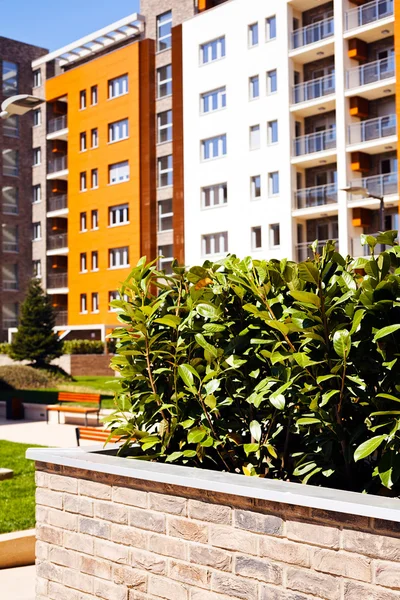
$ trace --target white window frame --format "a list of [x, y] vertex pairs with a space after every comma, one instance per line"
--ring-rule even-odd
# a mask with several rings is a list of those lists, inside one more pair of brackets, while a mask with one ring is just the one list
[[[259, 44], [259, 23], [257, 22], [253, 22], [255, 23], [251, 23], [248, 27], [248, 44], [249, 48], [253, 48], [258, 46]], [[256, 36], [257, 40], [258, 41], [254, 42], [254, 32], [256, 32]]]
[[[158, 232], [167, 232], [173, 230], [173, 198], [158, 201]], [[168, 219], [172, 219], [172, 224], [170, 228], [165, 228], [162, 226], [164, 221]], [[170, 212], [163, 212], [163, 205], [164, 207], [168, 201], [170, 204]]]
[[[201, 209], [208, 210], [213, 208], [226, 206], [228, 202], [228, 187], [226, 182], [221, 183], [203, 187], [201, 190]], [[207, 205], [207, 200], [210, 202]]]
[[87, 101], [86, 94], [86, 90], [81, 90], [79, 93], [79, 109], [82, 110], [83, 110], [87, 108]]
[[[157, 52], [161, 52], [170, 49], [172, 46], [172, 9], [162, 14], [158, 15], [156, 19], [157, 35]], [[170, 25], [168, 34], [161, 35], [161, 28], [167, 26]], [[166, 47], [161, 47], [163, 43]]]
[[[171, 142], [173, 138], [172, 139], [173, 126], [173, 122], [172, 109], [164, 111], [157, 114], [157, 143], [160, 144]], [[168, 119], [167, 123], [162, 124], [162, 117], [166, 114]], [[166, 140], [161, 139], [163, 132], [166, 132], [167, 138]]]
[[[280, 235], [280, 223], [274, 223], [269, 225], [269, 247], [270, 249], [274, 249], [279, 248], [281, 244]], [[273, 243], [273, 239], [275, 235], [276, 229], [273, 228], [277, 228], [279, 239], [279, 244], [275, 244]]]
[[[254, 75], [249, 78], [249, 96], [250, 100], [255, 100], [259, 98], [260, 96], [260, 79], [259, 75]], [[255, 90], [257, 90], [258, 94], [255, 94]]]
[[41, 222], [39, 221], [33, 223], [33, 241], [38, 241], [42, 239], [42, 233]]
[[91, 230], [98, 230], [99, 228], [99, 213], [98, 209], [94, 209], [92, 210], [91, 211]]
[[222, 87], [209, 91], [202, 93], [200, 101], [201, 103], [201, 114], [206, 114], [214, 112], [225, 109], [227, 105], [227, 101], [226, 86], [222, 86]]
[[91, 129], [91, 148], [93, 149], [98, 148], [99, 143], [99, 139], [98, 128], [95, 128]]
[[87, 213], [85, 212], [81, 212], [80, 215], [80, 232], [86, 232], [87, 230]]
[[80, 135], [80, 152], [83, 152], [87, 150], [87, 136], [86, 132], [81, 132]]
[[[172, 94], [172, 64], [168, 64], [158, 68], [157, 71], [157, 98], [159, 99], [171, 96]], [[163, 79], [161, 79], [161, 73], [166, 69], [166, 77]], [[160, 89], [164, 86], [166, 86], [166, 93], [162, 94]], [[170, 75], [167, 74], [169, 69]]]
[[99, 271], [99, 266], [98, 251], [92, 251], [91, 254], [91, 271], [94, 272]]
[[277, 37], [277, 20], [276, 15], [272, 15], [266, 18], [266, 41], [271, 41], [276, 39]]
[[[257, 251], [262, 250], [262, 227], [260, 226], [255, 226], [251, 228], [251, 247], [252, 251]], [[259, 239], [258, 241], [258, 237], [259, 235]], [[259, 245], [258, 243], [259, 240]]]
[[125, 268], [129, 267], [129, 246], [124, 247], [116, 248], [109, 249], [109, 269], [112, 270], [118, 269]]
[[[229, 244], [228, 241], [228, 232], [226, 231], [224, 232], [220, 232], [202, 235], [201, 242], [201, 253], [203, 257], [219, 255], [228, 253]], [[207, 251], [207, 247], [209, 244], [209, 251]]]
[[32, 270], [34, 278], [39, 279], [43, 278], [42, 277], [42, 266], [41, 259], [37, 259], [32, 261]]
[[37, 166], [41, 165], [41, 147], [38, 147], [33, 149], [33, 166]]
[[84, 172], [80, 172], [79, 183], [80, 181], [80, 191], [83, 192], [87, 191], [87, 175], [86, 171], [82, 171]]
[[42, 79], [41, 70], [39, 69], [33, 71], [33, 88], [36, 88], [41, 86], [42, 84]]
[[261, 145], [261, 125], [257, 124], [249, 127], [249, 147], [251, 151], [260, 149]]
[[33, 110], [33, 127], [37, 127], [41, 125], [42, 121], [42, 115], [41, 108], [40, 108]]
[[[174, 259], [173, 254], [173, 244], [164, 244], [158, 247], [158, 253], [159, 257], [158, 262], [158, 266], [159, 270], [164, 270], [167, 275], [172, 273], [172, 263]], [[169, 252], [165, 252], [165, 248], [172, 250]]]
[[80, 254], [80, 273], [87, 273], [87, 253], [85, 252], [81, 253]]
[[[267, 95], [271, 95], [277, 93], [278, 91], [278, 74], [277, 69], [273, 69], [267, 72]], [[275, 89], [272, 89], [272, 81], [275, 81]]]
[[[268, 175], [268, 187], [269, 197], [271, 197], [278, 196], [280, 192], [280, 184], [279, 171], [273, 171], [275, 172], [270, 172]], [[276, 181], [277, 183], [277, 191], [273, 191], [276, 189]]]
[[224, 58], [226, 55], [226, 40], [224, 35], [204, 43], [200, 45], [200, 64], [205, 65], [215, 61]]
[[87, 294], [85, 293], [81, 293], [80, 296], [80, 314], [86, 314], [88, 313], [87, 306]]
[[97, 85], [93, 85], [92, 87], [91, 85], [91, 90], [90, 95], [91, 93], [91, 106], [94, 106], [98, 104], [98, 87]]
[[[273, 120], [272, 120], [267, 123], [267, 135], [268, 145], [272, 145], [277, 144], [279, 140], [279, 136], [278, 121], [277, 119]], [[273, 136], [274, 128], [276, 125], [276, 140], [273, 140]]]
[[[227, 154], [227, 134], [222, 134], [201, 141], [201, 159], [203, 162], [225, 157]], [[209, 156], [205, 155], [209, 152]], [[207, 152], [207, 148], [209, 149]]]
[[99, 293], [97, 292], [93, 292], [91, 295], [91, 312], [94, 313], [98, 313], [100, 312], [99, 307]]
[[98, 168], [95, 168], [91, 170], [91, 189], [96, 189], [99, 187], [99, 183]]
[[119, 97], [128, 93], [129, 89], [128, 74], [125, 74], [109, 80], [108, 83], [108, 99], [110, 100]]
[[130, 168], [129, 161], [121, 161], [123, 162], [116, 163], [109, 165], [109, 185], [115, 185], [129, 181], [130, 177]]
[[33, 186], [32, 187], [32, 204], [36, 204], [40, 203], [42, 199], [41, 188], [41, 184], [37, 184]]
[[[262, 196], [262, 188], [261, 175], [255, 175], [251, 177], [250, 182], [251, 189], [250, 192], [251, 201], [260, 200]], [[259, 188], [259, 195], [256, 195], [256, 192]], [[259, 180], [259, 186], [257, 186], [257, 180]]]
[[[158, 167], [157, 180], [158, 188], [162, 188], [171, 187], [173, 184], [173, 155], [171, 154], [158, 158], [157, 167]], [[168, 163], [167, 168], [162, 168], [162, 163], [166, 158]], [[162, 184], [163, 176], [167, 176], [167, 184]]]
[[109, 144], [118, 142], [129, 138], [129, 122], [128, 118], [109, 123], [108, 128], [108, 142]]
[[124, 225], [129, 224], [129, 203], [109, 207], [109, 220], [108, 227], [115, 227]]

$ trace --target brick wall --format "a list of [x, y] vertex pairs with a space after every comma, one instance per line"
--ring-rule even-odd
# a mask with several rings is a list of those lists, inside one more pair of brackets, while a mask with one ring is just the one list
[[72, 376], [107, 376], [114, 377], [114, 371], [109, 367], [112, 355], [88, 354], [90, 355], [71, 355], [71, 370], [70, 372]]
[[398, 523], [371, 519], [155, 483], [41, 463], [37, 463], [37, 600], [293, 600], [400, 600], [400, 528]]

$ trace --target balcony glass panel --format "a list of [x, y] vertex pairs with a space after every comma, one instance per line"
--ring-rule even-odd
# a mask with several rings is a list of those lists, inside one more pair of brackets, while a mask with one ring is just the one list
[[336, 148], [336, 128], [334, 127], [331, 129], [314, 133], [299, 137], [294, 140], [294, 156], [300, 156], [324, 151]]
[[293, 32], [292, 33], [292, 49], [296, 49], [321, 41], [334, 35], [334, 18], [328, 18], [299, 29]]
[[301, 209], [325, 205], [337, 202], [337, 184], [333, 183], [299, 190], [295, 193], [295, 209]]
[[382, 59], [351, 69], [347, 73], [347, 88], [349, 89], [381, 81], [395, 76], [395, 60], [393, 55], [391, 57]]
[[54, 173], [68, 169], [67, 168], [67, 156], [60, 156], [49, 161], [48, 168], [48, 172], [50, 173]]
[[346, 16], [346, 30], [348, 31], [391, 16], [394, 14], [394, 0], [374, 0], [363, 5], [347, 11]]
[[295, 104], [312, 100], [335, 93], [335, 75], [333, 73], [320, 78], [319, 78], [296, 85], [293, 89], [293, 103]]
[[[398, 172], [393, 172], [391, 173], [368, 177], [350, 182], [352, 187], [362, 187], [366, 188], [369, 194], [376, 197], [384, 197], [390, 195], [398, 195]], [[356, 194], [352, 194], [351, 199], [355, 200], [360, 198], [360, 193]]]
[[[299, 244], [298, 243], [296, 247], [297, 253], [297, 259], [299, 263], [313, 257], [313, 252], [311, 248], [311, 244], [315, 241], [314, 240], [306, 242]], [[318, 240], [317, 252], [322, 253], [323, 248], [328, 241], [334, 241], [338, 246], [338, 238], [330, 240]]]
[[48, 275], [48, 287], [51, 288], [66, 288], [68, 285], [68, 277], [66, 272], [64, 273], [53, 273]]
[[48, 199], [48, 210], [49, 212], [61, 210], [62, 210], [68, 207], [67, 201], [67, 197], [66, 193], [61, 195], [53, 196]]
[[349, 144], [356, 144], [396, 135], [397, 129], [396, 125], [397, 121], [395, 113], [394, 115], [390, 115], [364, 121], [359, 123], [355, 123], [349, 126]]
[[48, 239], [48, 249], [51, 250], [63, 248], [66, 248], [68, 245], [68, 238], [67, 233], [59, 233], [61, 234], [50, 235]]
[[49, 120], [48, 125], [48, 133], [54, 133], [58, 131], [60, 131], [67, 128], [67, 115], [63, 115]]
[[55, 325], [58, 326], [62, 326], [67, 325], [68, 321], [68, 311], [66, 310], [56, 310], [55, 317]]

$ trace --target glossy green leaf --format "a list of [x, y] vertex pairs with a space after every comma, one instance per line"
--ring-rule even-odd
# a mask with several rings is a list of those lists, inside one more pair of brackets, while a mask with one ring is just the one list
[[376, 451], [383, 442], [384, 442], [387, 437], [386, 435], [380, 435], [372, 438], [361, 444], [357, 449], [354, 454], [354, 458], [355, 462], [356, 462], [369, 456]]
[[396, 325], [391, 325], [383, 328], [378, 331], [375, 335], [373, 339], [375, 342], [400, 330], [400, 324], [394, 324]]
[[250, 427], [250, 432], [253, 438], [258, 442], [260, 442], [261, 438], [262, 432], [261, 426], [259, 422], [255, 420], [253, 420], [250, 424], [249, 429]]
[[333, 339], [333, 346], [336, 353], [339, 357], [345, 360], [348, 356], [350, 352], [351, 348], [351, 342], [352, 344], [350, 333], [346, 330], [341, 330], [334, 333]]

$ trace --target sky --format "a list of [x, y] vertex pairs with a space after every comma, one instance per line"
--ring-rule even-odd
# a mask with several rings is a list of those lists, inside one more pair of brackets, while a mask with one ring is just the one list
[[6, 37], [52, 50], [60, 48], [76, 40], [128, 15], [139, 11], [139, 0], [69, 0], [62, 2], [55, 0], [0, 0], [0, 36]]

